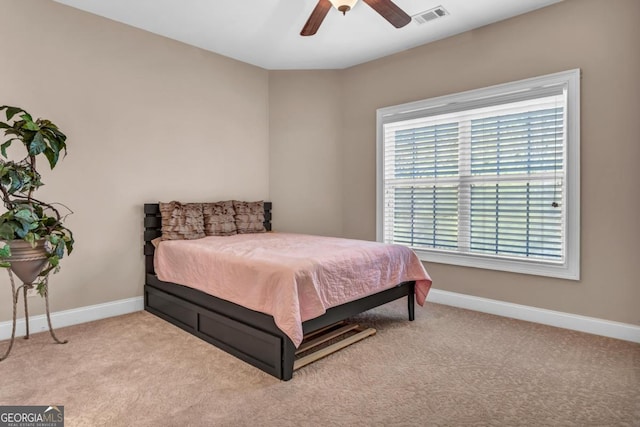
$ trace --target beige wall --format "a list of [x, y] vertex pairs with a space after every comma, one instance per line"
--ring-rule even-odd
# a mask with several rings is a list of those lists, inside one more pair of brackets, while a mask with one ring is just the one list
[[582, 280], [572, 281], [428, 263], [435, 288], [566, 312], [640, 325], [640, 260], [638, 248], [640, 237], [640, 192], [637, 187], [640, 182], [640, 144], [637, 139], [640, 134], [640, 0], [567, 0], [558, 4], [518, 17], [346, 70], [344, 74], [343, 191], [343, 226], [346, 237], [375, 239], [375, 120], [377, 108], [576, 68], [582, 69], [581, 96], [581, 145], [582, 225], [581, 230]]
[[[58, 311], [142, 295], [143, 278], [142, 233], [142, 203], [176, 199], [190, 201], [236, 198], [253, 199], [268, 198], [268, 72], [264, 70], [70, 8], [51, 1], [0, 0], [0, 38], [3, 42], [0, 63], [0, 104], [18, 105], [39, 116], [51, 119], [68, 135], [69, 154], [52, 173], [44, 173], [45, 186], [39, 192], [40, 199], [64, 202], [74, 210], [67, 223], [75, 233], [76, 245], [74, 253], [63, 261], [62, 271], [51, 278], [52, 311]], [[11, 320], [8, 277], [0, 271], [0, 321]], [[42, 312], [42, 300], [34, 297], [32, 313]]]
[[[639, 168], [640, 56], [640, 0], [570, 0], [529, 14], [342, 71], [266, 71], [44, 0], [24, 2], [0, 0], [0, 36], [4, 40], [0, 75], [0, 103], [17, 104], [58, 123], [69, 136], [70, 154], [52, 174], [45, 173], [41, 198], [65, 202], [76, 212], [69, 220], [78, 240], [76, 252], [64, 262], [63, 271], [52, 279], [52, 310], [61, 310], [142, 295], [143, 276], [141, 203], [173, 199], [271, 198], [274, 202], [274, 223], [279, 230], [375, 239], [375, 112], [377, 108], [575, 68], [582, 68], [582, 280], [578, 282], [428, 263], [435, 288], [640, 325], [639, 257], [636, 247], [640, 234]], [[8, 298], [0, 298], [0, 322], [11, 318]], [[9, 284], [0, 276], [0, 290]]]
[[336, 236], [342, 235], [342, 168], [340, 138], [342, 123], [342, 105], [340, 75], [338, 71], [273, 71], [269, 73], [270, 151], [270, 193], [274, 211], [274, 230]]

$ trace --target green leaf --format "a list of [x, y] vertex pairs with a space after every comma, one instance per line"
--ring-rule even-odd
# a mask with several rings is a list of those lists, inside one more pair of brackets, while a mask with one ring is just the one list
[[65, 245], [64, 241], [60, 241], [59, 244], [56, 245], [55, 250], [55, 255], [59, 258], [63, 258], [64, 256]]
[[53, 150], [50, 148], [46, 148], [44, 152], [45, 155], [50, 164], [50, 168], [53, 169], [57, 163], [59, 159], [59, 157], [58, 152]]
[[23, 114], [20, 115], [21, 118], [25, 121], [29, 122], [33, 122], [33, 119], [31, 115], [25, 111], [23, 109]]
[[[56, 218], [52, 217], [42, 218], [42, 222], [45, 227], [51, 227], [55, 226], [57, 222]], [[54, 243], [53, 241], [52, 243]]]
[[48, 147], [44, 152], [49, 162], [52, 170], [57, 163], [59, 159], [59, 154], [62, 149], [64, 149], [66, 155], [66, 145], [64, 141], [66, 138], [66, 136], [52, 127], [43, 127], [41, 131]]
[[11, 263], [10, 262], [2, 261], [4, 262], [0, 262], [0, 268], [9, 268], [11, 267]]
[[[51, 150], [57, 154], [60, 150], [60, 144], [59, 144], [57, 139], [50, 137], [46, 137], [47, 141]], [[61, 143], [64, 144], [64, 143], [65, 142]]]
[[60, 131], [56, 125], [52, 124], [46, 127], [51, 130], [51, 131], [62, 144], [66, 141], [66, 135]]
[[15, 115], [21, 112], [23, 112], [25, 111], [18, 107], [13, 107], [7, 106], [6, 112], [6, 116], [7, 120], [11, 120]]
[[34, 122], [32, 118], [28, 113], [25, 113], [20, 116], [23, 119], [24, 123], [22, 126], [23, 129], [27, 129], [33, 131], [39, 131], [40, 127], [38, 123]]
[[46, 292], [46, 288], [45, 284], [41, 282], [42, 283], [38, 283], [36, 287], [38, 293], [41, 297], [45, 297]]
[[30, 145], [36, 133], [35, 131], [23, 129], [20, 133], [16, 133], [17, 139], [21, 140], [27, 147]]
[[56, 256], [49, 257], [49, 259], [50, 264], [54, 267], [57, 267], [59, 264], [59, 257], [57, 256]]
[[[73, 237], [72, 236], [70, 237], [65, 238], [65, 245], [67, 250], [67, 254], [70, 255], [73, 249], [74, 241]], [[68, 230], [70, 234], [71, 234], [70, 230]]]
[[15, 138], [12, 138], [3, 143], [0, 147], [0, 151], [3, 157], [7, 158], [7, 155], [6, 150], [12, 143]]
[[24, 187], [29, 181], [29, 176], [25, 173], [24, 169], [11, 169], [9, 172], [9, 177], [11, 180], [11, 184], [8, 190], [8, 192], [12, 194], [18, 192], [24, 191]]
[[33, 212], [36, 217], [43, 219], [45, 218], [43, 207], [37, 204], [36, 205], [32, 205]]
[[5, 243], [5, 245], [1, 248], [0, 249], [0, 258], [5, 258], [11, 256], [11, 254], [10, 245]]
[[30, 232], [24, 236], [23, 240], [31, 244], [32, 247], [35, 247], [35, 243], [36, 241], [34, 233]]
[[34, 221], [34, 219], [37, 220], [37, 218], [34, 218], [34, 216], [31, 210], [27, 209], [22, 209], [18, 211], [14, 214], [14, 215], [16, 219], [21, 219], [30, 222]]
[[30, 148], [28, 150], [30, 155], [35, 156], [41, 153], [47, 149], [47, 146], [41, 132], [36, 132], [31, 142], [28, 147]]
[[12, 240], [14, 237], [14, 230], [11, 226], [11, 225], [7, 223], [4, 223], [0, 225], [0, 239], [7, 240]]

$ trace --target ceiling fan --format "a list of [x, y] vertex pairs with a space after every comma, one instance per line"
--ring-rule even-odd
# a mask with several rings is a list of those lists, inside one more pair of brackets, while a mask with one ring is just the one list
[[[352, 8], [356, 4], [357, 0], [319, 0], [317, 4], [303, 28], [300, 34], [303, 36], [310, 36], [315, 34], [332, 6], [344, 14]], [[367, 4], [395, 27], [400, 28], [406, 25], [411, 21], [411, 17], [390, 0], [362, 0]]]

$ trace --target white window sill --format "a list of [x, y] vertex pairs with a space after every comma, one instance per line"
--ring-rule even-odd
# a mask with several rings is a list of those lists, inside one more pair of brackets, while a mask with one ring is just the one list
[[580, 271], [577, 259], [572, 262], [559, 263], [539, 261], [525, 260], [480, 255], [476, 255], [439, 251], [434, 251], [413, 248], [414, 251], [423, 262], [430, 263], [439, 263], [484, 269], [502, 271], [541, 276], [573, 280], [580, 280]]

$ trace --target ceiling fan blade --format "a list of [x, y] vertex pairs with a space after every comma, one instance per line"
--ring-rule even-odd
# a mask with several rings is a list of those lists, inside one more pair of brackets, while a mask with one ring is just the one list
[[319, 0], [316, 6], [309, 17], [300, 34], [302, 36], [310, 36], [315, 34], [332, 6], [329, 0]]
[[401, 28], [411, 22], [411, 17], [390, 0], [362, 0], [371, 7], [396, 28]]

